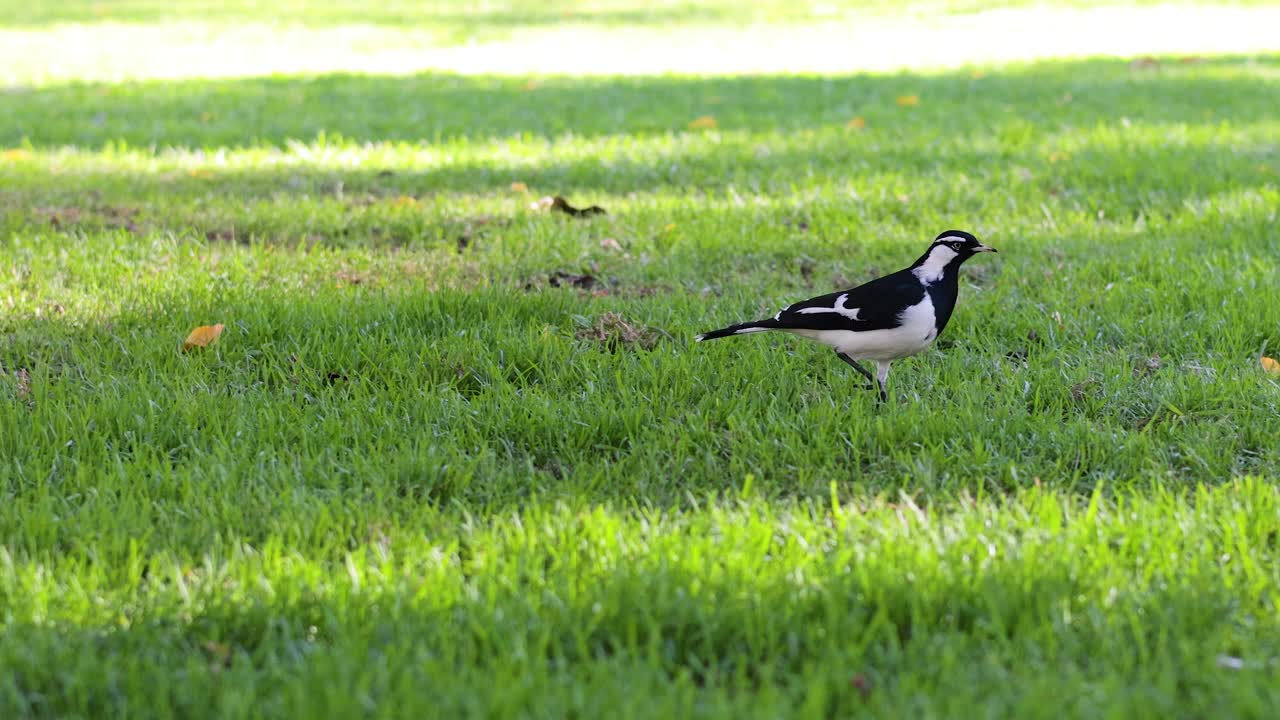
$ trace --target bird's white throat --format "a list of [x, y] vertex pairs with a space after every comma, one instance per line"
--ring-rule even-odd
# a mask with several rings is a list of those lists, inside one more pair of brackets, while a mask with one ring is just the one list
[[956, 251], [945, 245], [935, 245], [930, 250], [924, 262], [911, 271], [924, 283], [932, 283], [942, 279], [945, 268], [959, 255]]

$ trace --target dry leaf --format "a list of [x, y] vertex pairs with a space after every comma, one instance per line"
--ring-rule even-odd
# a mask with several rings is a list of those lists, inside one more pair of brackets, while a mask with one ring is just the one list
[[517, 181], [511, 183], [510, 187], [511, 191], [519, 193], [528, 193], [528, 188], [526, 184], [522, 182]]
[[1261, 365], [1266, 372], [1274, 374], [1280, 374], [1280, 362], [1270, 357], [1264, 356], [1260, 358]]
[[1064, 161], [1068, 158], [1068, 154], [1061, 152], [1054, 152], [1050, 154], [1048, 159], [1051, 164], [1059, 162]]
[[688, 124], [688, 129], [714, 129], [718, 127], [718, 123], [714, 116], [707, 115], [696, 118]]
[[534, 90], [538, 88], [540, 84], [538, 80], [534, 79], [528, 79], [522, 86], [523, 91], [530, 91]]
[[600, 241], [600, 246], [605, 249], [614, 251], [621, 252], [622, 248], [619, 242], [615, 239], [606, 237]]
[[857, 116], [848, 121], [845, 125], [846, 129], [855, 130], [861, 130], [866, 127], [866, 123], [863, 117]]
[[196, 347], [205, 347], [216, 340], [220, 335], [224, 328], [224, 324], [219, 323], [211, 326], [200, 326], [193, 329], [184, 342], [182, 347], [184, 351]]
[[188, 176], [199, 178], [204, 178], [209, 177], [213, 174], [209, 170], [202, 168], [192, 168], [187, 171]]
[[410, 196], [401, 195], [394, 200], [392, 204], [398, 207], [409, 206], [413, 206], [417, 204], [417, 200]]
[[919, 97], [916, 95], [904, 95], [896, 98], [896, 104], [900, 106], [915, 106], [919, 105], [920, 101]]

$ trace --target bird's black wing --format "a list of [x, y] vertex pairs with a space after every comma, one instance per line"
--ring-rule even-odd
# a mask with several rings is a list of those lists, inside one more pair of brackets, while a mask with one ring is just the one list
[[901, 312], [908, 307], [918, 303], [925, 297], [925, 288], [908, 269], [872, 281], [860, 286], [823, 295], [789, 305], [767, 322], [770, 327], [781, 329], [848, 330], [857, 332], [899, 327]]

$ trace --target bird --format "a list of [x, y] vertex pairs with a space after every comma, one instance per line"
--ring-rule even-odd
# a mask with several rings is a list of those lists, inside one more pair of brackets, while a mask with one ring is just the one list
[[[888, 401], [887, 380], [891, 362], [918, 354], [929, 348], [946, 326], [956, 306], [960, 265], [980, 253], [996, 253], [996, 249], [982, 243], [971, 233], [960, 230], [947, 230], [938, 235], [920, 257], [908, 267], [858, 286], [815, 297], [788, 305], [769, 319], [739, 323], [695, 336], [698, 342], [738, 335], [772, 331], [790, 333], [833, 348], [836, 355], [868, 380], [868, 389], [878, 389], [877, 405]], [[860, 361], [875, 361], [877, 373], [873, 375]]]

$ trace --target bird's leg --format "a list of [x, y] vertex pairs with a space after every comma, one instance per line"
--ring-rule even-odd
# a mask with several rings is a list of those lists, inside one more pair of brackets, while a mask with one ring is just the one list
[[846, 354], [837, 350], [836, 353], [840, 359], [852, 367], [862, 375], [869, 381], [867, 389], [874, 389], [875, 377], [865, 368]]
[[887, 360], [882, 360], [877, 362], [877, 383], [879, 387], [879, 393], [878, 398], [880, 403], [886, 402], [888, 398], [886, 389], [887, 383], [887, 379], [891, 362]]

